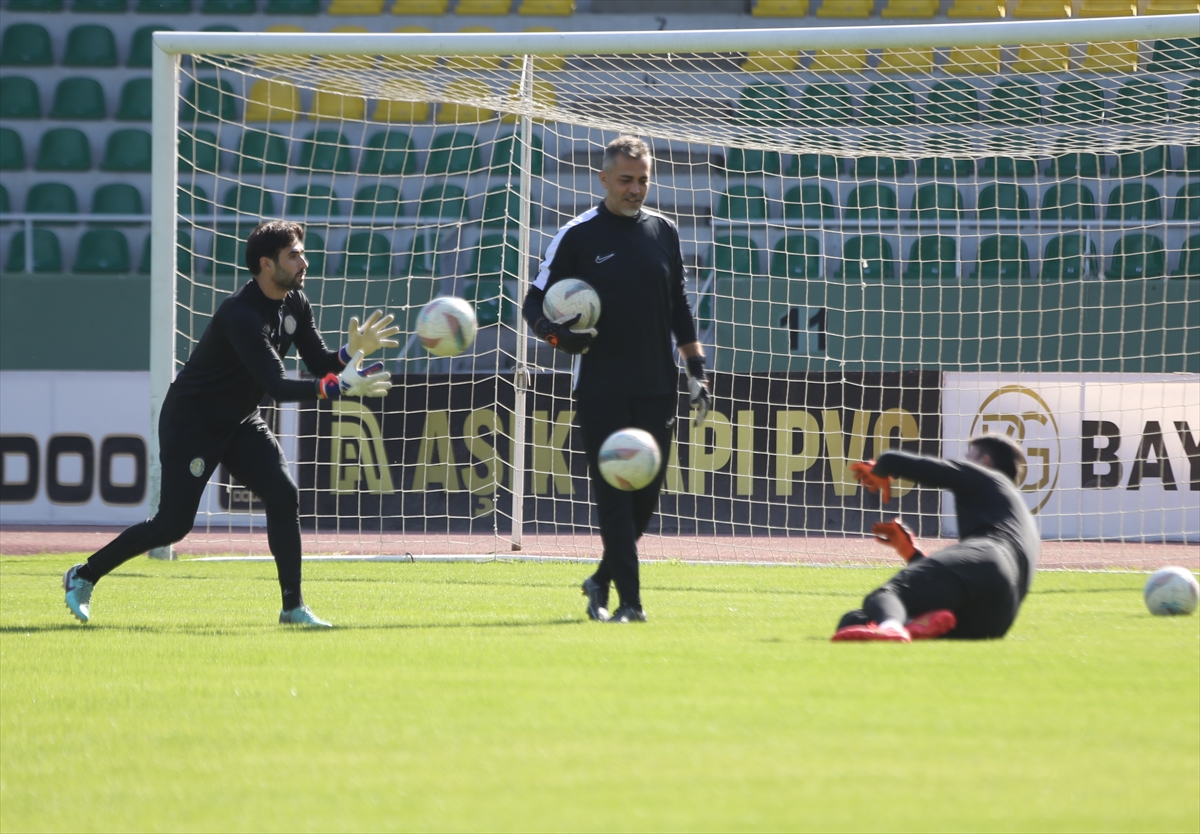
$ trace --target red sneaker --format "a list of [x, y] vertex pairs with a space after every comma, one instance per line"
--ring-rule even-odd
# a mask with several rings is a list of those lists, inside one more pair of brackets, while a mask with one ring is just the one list
[[942, 636], [956, 628], [957, 622], [955, 614], [949, 610], [944, 609], [927, 612], [907, 622], [906, 628], [913, 639], [934, 639]]
[[912, 639], [908, 631], [904, 628], [896, 628], [882, 629], [874, 623], [869, 623], [865, 625], [856, 625], [848, 626], [838, 630], [831, 639], [836, 642], [845, 641], [883, 641], [909, 643]]

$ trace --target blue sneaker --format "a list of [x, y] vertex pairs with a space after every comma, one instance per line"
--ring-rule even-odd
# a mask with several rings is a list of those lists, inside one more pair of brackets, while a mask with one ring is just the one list
[[313, 628], [333, 628], [332, 624], [317, 617], [306, 605], [282, 611], [279, 619], [280, 624], [297, 625]]
[[90, 602], [95, 584], [75, 575], [83, 564], [78, 564], [69, 569], [63, 577], [63, 586], [65, 593], [65, 604], [74, 616], [82, 623], [87, 623], [90, 619]]

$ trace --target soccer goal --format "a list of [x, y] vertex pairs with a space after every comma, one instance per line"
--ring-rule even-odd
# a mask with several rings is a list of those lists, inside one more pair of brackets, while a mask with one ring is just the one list
[[[311, 265], [305, 288], [329, 342], [341, 341], [349, 318], [380, 307], [395, 314], [409, 338], [385, 357], [398, 383], [386, 400], [288, 406], [274, 411], [300, 486], [308, 552], [594, 558], [599, 552], [583, 456], [572, 430], [571, 365], [526, 331], [518, 307], [545, 247], [561, 225], [600, 201], [596, 172], [604, 144], [622, 132], [643, 136], [655, 149], [651, 207], [677, 222], [716, 400], [707, 424], [694, 426], [682, 401], [658, 520], [641, 545], [646, 557], [764, 562], [865, 562], [887, 555], [862, 537], [874, 521], [900, 515], [924, 537], [953, 536], [955, 513], [948, 497], [907, 484], [886, 508], [855, 485], [848, 465], [894, 447], [955, 458], [973, 434], [1005, 431], [1027, 447], [1031, 467], [1022, 489], [1065, 563], [1151, 567], [1147, 544], [1200, 539], [1200, 21], [1200, 14], [1112, 19], [692, 32], [458, 34], [155, 34], [152, 396], [154, 411], [221, 300], [247, 278], [241, 249], [248, 229], [265, 217], [302, 221]], [[419, 308], [435, 295], [459, 295], [473, 304], [481, 327], [472, 349], [455, 358], [430, 357], [410, 334]], [[217, 552], [240, 551], [248, 528], [263, 527], [254, 497], [222, 475], [201, 506]], [[1103, 551], [1072, 542], [1117, 541]]]

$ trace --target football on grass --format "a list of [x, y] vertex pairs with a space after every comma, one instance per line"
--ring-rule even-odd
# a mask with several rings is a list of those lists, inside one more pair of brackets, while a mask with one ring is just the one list
[[661, 453], [657, 443], [650, 433], [641, 429], [631, 428], [615, 432], [606, 439], [601, 447], [598, 458], [600, 472], [605, 481], [617, 489], [628, 491], [642, 489], [651, 483], [658, 473], [662, 462]]
[[558, 325], [580, 314], [580, 320], [571, 327], [575, 331], [582, 331], [593, 327], [599, 319], [601, 312], [600, 300], [594, 289], [584, 280], [573, 278], [565, 278], [550, 286], [545, 295], [543, 306], [544, 315], [551, 321]]
[[440, 356], [454, 356], [462, 353], [472, 344], [477, 328], [475, 313], [470, 304], [461, 298], [445, 296], [432, 299], [422, 310], [417, 319], [416, 330], [422, 346], [431, 353]]
[[1190, 571], [1181, 567], [1165, 567], [1152, 574], [1144, 586], [1144, 597], [1147, 608], [1153, 615], [1187, 615], [1195, 611], [1200, 593], [1200, 584]]

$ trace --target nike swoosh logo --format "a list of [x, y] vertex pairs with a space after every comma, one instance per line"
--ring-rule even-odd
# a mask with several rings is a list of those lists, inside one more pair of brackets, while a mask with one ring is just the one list
[[605, 256], [596, 256], [595, 261], [597, 264], [602, 263], [610, 259], [615, 256], [615, 252]]

